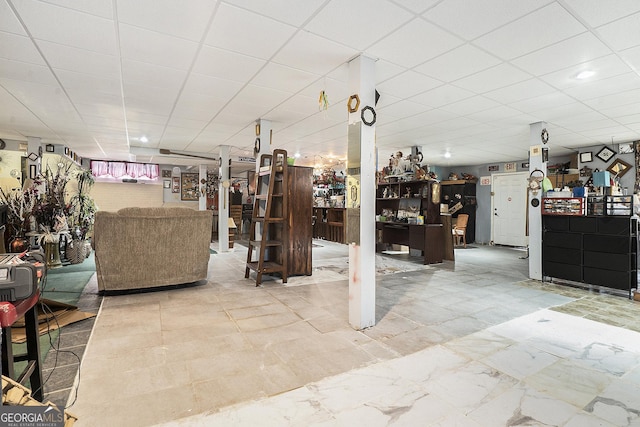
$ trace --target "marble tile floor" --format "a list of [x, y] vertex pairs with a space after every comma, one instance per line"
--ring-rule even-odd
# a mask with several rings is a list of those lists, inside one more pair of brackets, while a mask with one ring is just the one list
[[[377, 325], [359, 332], [348, 326], [347, 246], [320, 241], [314, 251], [314, 274], [309, 277], [292, 277], [285, 286], [278, 280], [266, 281], [257, 288], [253, 279], [244, 279], [245, 248], [237, 244], [234, 251], [211, 256], [209, 281], [205, 284], [167, 291], [105, 297], [82, 362], [78, 398], [70, 411], [80, 416], [79, 426], [214, 425], [454, 425], [467, 426], [524, 425], [640, 425], [640, 334], [625, 327], [640, 321], [640, 303], [589, 291], [527, 280], [528, 262], [523, 251], [497, 247], [473, 247], [455, 250], [457, 261], [423, 267], [418, 256], [377, 256]], [[624, 325], [601, 323], [607, 316], [620, 317], [614, 310], [595, 319], [586, 318], [589, 304], [597, 311], [604, 300], [613, 298], [625, 312]], [[582, 302], [583, 306], [560, 311]]]

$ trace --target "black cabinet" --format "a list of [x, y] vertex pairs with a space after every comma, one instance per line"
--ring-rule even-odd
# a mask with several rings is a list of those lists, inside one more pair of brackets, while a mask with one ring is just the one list
[[636, 218], [593, 216], [589, 217], [563, 216], [553, 216], [543, 215], [543, 276], [574, 281], [628, 291], [631, 298], [631, 290], [637, 287], [638, 243], [638, 222]]
[[456, 218], [460, 214], [465, 214], [469, 215], [466, 231], [466, 243], [473, 243], [475, 240], [476, 214], [477, 207], [476, 192], [476, 180], [449, 180], [441, 182], [442, 192], [442, 203], [448, 205], [449, 212], [452, 214], [452, 218]]

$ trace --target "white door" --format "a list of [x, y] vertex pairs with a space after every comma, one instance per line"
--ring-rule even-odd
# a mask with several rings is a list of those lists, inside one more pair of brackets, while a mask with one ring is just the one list
[[496, 174], [492, 175], [492, 229], [493, 243], [496, 244], [522, 247], [527, 245], [526, 226], [527, 208], [527, 188], [529, 173], [525, 172], [523, 173], [518, 173]]

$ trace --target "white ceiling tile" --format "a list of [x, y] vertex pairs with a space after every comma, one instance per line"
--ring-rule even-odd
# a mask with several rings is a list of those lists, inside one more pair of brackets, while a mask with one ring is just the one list
[[193, 67], [193, 71], [197, 73], [229, 80], [240, 81], [245, 82], [255, 75], [260, 68], [267, 62], [264, 60], [210, 46], [203, 46]]
[[[534, 50], [539, 49], [586, 31], [585, 27], [557, 3], [553, 3], [490, 33], [476, 40], [475, 44], [490, 51], [504, 59], [512, 59], [529, 53]], [[540, 30], [542, 24], [545, 31]]]
[[387, 94], [398, 97], [405, 98], [437, 87], [442, 85], [442, 82], [414, 71], [407, 71], [377, 85], [377, 90], [382, 94]]
[[482, 96], [476, 96], [469, 98], [441, 107], [442, 110], [449, 111], [453, 113], [466, 116], [500, 106], [497, 102]]
[[75, 0], [44, 0], [48, 3], [54, 4], [62, 7], [67, 8], [110, 19], [113, 18], [112, 0], [103, 0], [81, 1], [79, 2]]
[[289, 24], [297, 26], [309, 19], [326, 0], [306, 0], [302, 2], [298, 0], [269, 0], [268, 2], [249, 0], [225, 0], [225, 2], [235, 5]]
[[431, 107], [436, 108], [456, 102], [466, 98], [469, 98], [475, 95], [474, 93], [464, 89], [449, 85], [445, 85], [410, 98], [411, 101], [417, 102]]
[[18, 35], [4, 32], [0, 32], [0, 58], [3, 58], [18, 61], [41, 65], [46, 65], [40, 54], [32, 42], [28, 37]]
[[633, 72], [628, 73], [606, 79], [599, 80], [592, 82], [586, 82], [585, 84], [568, 88], [565, 92], [569, 95], [581, 100], [585, 100], [627, 91], [640, 88], [640, 76]]
[[446, 82], [450, 82], [496, 65], [503, 61], [469, 44], [465, 44], [457, 48], [443, 54], [425, 63], [415, 67], [416, 71]]
[[57, 82], [51, 73], [48, 67], [29, 63], [16, 61], [0, 58], [0, 77], [9, 79], [25, 81], [51, 85], [57, 85]]
[[179, 128], [185, 128], [201, 130], [206, 127], [208, 120], [200, 120], [185, 118], [178, 117], [173, 115], [168, 123], [168, 126]]
[[307, 32], [299, 32], [273, 57], [272, 61], [278, 63], [309, 72], [323, 75], [347, 62], [357, 54], [355, 50], [338, 44]]
[[523, 1], [501, 0], [485, 0], [481, 2], [464, 0], [450, 0], [441, 2], [436, 6], [422, 15], [440, 26], [468, 40], [474, 39], [512, 21], [549, 3], [549, 0], [531, 0]]
[[169, 115], [163, 115], [150, 113], [146, 112], [128, 111], [127, 114], [128, 122], [141, 122], [153, 124], [160, 125], [164, 126], [169, 119]]
[[[113, 21], [70, 9], [32, 0], [22, 0], [13, 3], [27, 26], [31, 34], [35, 39], [44, 40], [76, 47], [106, 54], [116, 54], [116, 40]], [[73, 31], [68, 30], [73, 27]]]
[[626, 111], [627, 108], [632, 108], [635, 103], [637, 103], [640, 98], [640, 88], [626, 91], [591, 99], [585, 100], [584, 103], [600, 111]]
[[[579, 64], [541, 77], [541, 79], [558, 89], [566, 89], [572, 87], [578, 87], [585, 84], [631, 72], [633, 70], [616, 55], [611, 55]], [[576, 76], [583, 71], [592, 71], [596, 73], [593, 76], [584, 80], [577, 79]]]
[[565, 0], [565, 2], [570, 9], [581, 16], [590, 26], [595, 27], [614, 21], [627, 16], [633, 13], [640, 11], [640, 3], [636, 0], [617, 0], [612, 2], [597, 0]]
[[346, 2], [342, 0], [332, 0], [317, 13], [310, 22], [306, 24], [305, 29], [318, 35], [359, 50], [363, 50], [402, 25], [414, 17], [414, 15], [386, 0], [352, 0]]
[[610, 54], [611, 50], [599, 40], [591, 33], [584, 33], [513, 60], [512, 63], [532, 74], [538, 76], [579, 64]]
[[206, 45], [217, 47], [260, 58], [269, 59], [294, 33], [296, 28], [225, 3], [221, 3], [205, 41]]
[[517, 116], [521, 114], [521, 112], [512, 108], [505, 106], [501, 105], [496, 107], [491, 108], [468, 115], [468, 117], [479, 122], [490, 122], [494, 121], [501, 120], [506, 117], [512, 117]]
[[597, 31], [607, 43], [609, 43], [615, 50], [622, 50], [637, 46], [640, 44], [640, 13], [635, 14], [624, 18], [598, 28]]
[[64, 70], [55, 70], [57, 77], [67, 90], [85, 90], [91, 93], [97, 91], [108, 94], [115, 95], [121, 95], [121, 86], [119, 80], [105, 78], [98, 76]]
[[416, 18], [403, 26], [399, 29], [367, 49], [367, 53], [376, 57], [383, 57], [387, 60], [401, 66], [410, 68], [427, 61], [462, 44], [463, 41], [438, 27], [420, 18]]
[[202, 38], [208, 23], [215, 9], [216, 2], [207, 0], [191, 0], [187, 2], [176, 0], [117, 0], [118, 10], [118, 17], [120, 22], [190, 40], [199, 42]]
[[259, 86], [266, 87], [292, 93], [298, 92], [320, 78], [319, 75], [307, 72], [275, 63], [268, 63], [265, 67], [261, 69], [257, 75], [251, 80], [251, 84]]
[[510, 103], [509, 106], [515, 109], [527, 114], [542, 110], [549, 107], [574, 103], [576, 100], [562, 93], [555, 92], [548, 94], [534, 97]]
[[188, 118], [198, 120], [210, 120], [216, 115], [229, 100], [229, 99], [218, 98], [207, 94], [188, 92], [183, 91], [177, 102], [173, 112], [173, 116], [183, 118]]
[[640, 46], [628, 49], [618, 53], [623, 59], [625, 61], [637, 70], [640, 70]]
[[403, 101], [396, 102], [387, 106], [377, 108], [377, 115], [380, 119], [384, 118], [391, 120], [399, 119], [416, 115], [424, 112], [431, 108], [424, 105], [406, 100], [401, 100]]
[[12, 10], [9, 6], [7, 2], [3, 1], [4, 2], [0, 2], [0, 31], [7, 32], [19, 35], [27, 35], [19, 21], [16, 17]]
[[[407, 70], [407, 67], [401, 67], [397, 65], [381, 59], [377, 59], [375, 64], [376, 82], [382, 82], [387, 80]], [[348, 82], [348, 64], [345, 64], [344, 69], [346, 70], [344, 82]]]
[[[621, 119], [629, 115], [640, 115], [640, 102], [636, 101], [638, 102], [632, 103], [627, 103], [607, 108], [599, 108], [599, 112], [600, 111], [607, 116], [616, 119], [616, 120]], [[640, 94], [640, 90], [636, 92]]]
[[434, 5], [440, 2], [440, 0], [390, 0], [402, 7], [406, 8], [415, 13], [421, 13], [432, 7]]
[[46, 41], [39, 41], [38, 44], [45, 58], [52, 68], [65, 70], [94, 75], [107, 78], [120, 79], [120, 70], [118, 58], [113, 55], [107, 55], [88, 50], [76, 48]]
[[139, 28], [124, 24], [119, 24], [122, 58], [184, 70], [188, 70], [190, 68], [198, 47], [196, 43], [183, 39]]
[[157, 86], [168, 89], [178, 91], [182, 86], [187, 75], [186, 71], [165, 67], [158, 65], [122, 59], [122, 72], [123, 80], [128, 84], [132, 84], [137, 83], [150, 86]]
[[529, 74], [518, 69], [507, 63], [503, 63], [494, 67], [474, 74], [456, 81], [455, 85], [476, 93], [484, 93], [527, 80], [531, 78]]
[[508, 86], [491, 91], [484, 94], [486, 97], [505, 104], [516, 102], [524, 99], [531, 98], [554, 92], [554, 88], [543, 82], [538, 79], [533, 78]]
[[217, 97], [215, 98], [230, 100], [243, 87], [242, 83], [235, 81], [231, 81], [214, 77], [211, 77], [195, 73], [191, 73], [184, 88], [184, 91], [190, 93], [197, 93]]

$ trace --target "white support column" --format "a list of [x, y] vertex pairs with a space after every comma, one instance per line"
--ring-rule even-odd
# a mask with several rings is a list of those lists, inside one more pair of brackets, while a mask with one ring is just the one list
[[228, 224], [230, 199], [229, 190], [230, 185], [229, 162], [230, 159], [229, 152], [230, 147], [225, 145], [220, 147], [220, 161], [218, 201], [218, 232], [219, 248], [221, 252], [225, 252], [229, 251], [229, 231]]
[[[198, 188], [200, 189], [199, 200], [199, 210], [203, 211], [207, 209], [206, 207], [207, 199], [206, 187], [207, 177], [207, 165], [199, 165], [199, 184]], [[204, 179], [204, 184], [202, 183]]]
[[[528, 201], [529, 256], [529, 278], [537, 280], [542, 280], [542, 222], [541, 209], [543, 192], [541, 188], [537, 193], [537, 195], [533, 195], [533, 191], [528, 191], [529, 196]], [[530, 173], [537, 169], [541, 171], [546, 177], [547, 173], [547, 163], [543, 157], [543, 149], [548, 148], [543, 145], [541, 137], [543, 129], [546, 129], [546, 122], [537, 122], [530, 124], [530, 145], [529, 168]], [[532, 203], [533, 199], [539, 200]]]
[[42, 164], [42, 158], [40, 154], [42, 150], [41, 138], [37, 137], [27, 137], [27, 174], [26, 179], [33, 179], [41, 173]]
[[[354, 231], [347, 221], [348, 235], [357, 234], [348, 241], [349, 247], [349, 322], [354, 329], [363, 329], [375, 325], [375, 298], [376, 294], [375, 259], [375, 179], [376, 173], [375, 123], [369, 126], [364, 124], [361, 118], [362, 111], [366, 106], [375, 109], [375, 60], [360, 55], [349, 63], [349, 95], [358, 95], [360, 104], [356, 111], [349, 114], [349, 137], [347, 171], [349, 186], [345, 200], [348, 213], [347, 218], [353, 217], [352, 212], [359, 214], [359, 229]], [[371, 111], [364, 112], [366, 121], [372, 121], [373, 115]], [[355, 109], [355, 102], [350, 106]]]

